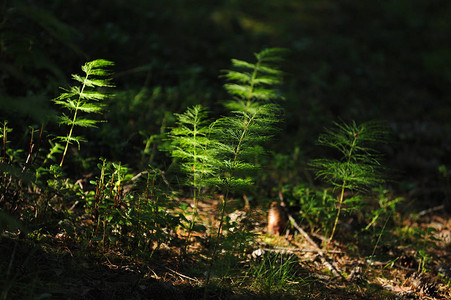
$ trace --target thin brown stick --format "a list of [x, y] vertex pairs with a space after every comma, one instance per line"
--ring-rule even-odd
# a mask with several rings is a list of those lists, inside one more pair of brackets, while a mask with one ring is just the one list
[[442, 210], [446, 207], [445, 206], [443, 203], [442, 205], [436, 206], [419, 212], [418, 215], [419, 217], [420, 215], [420, 217], [430, 213], [433, 212], [437, 211]]
[[199, 283], [199, 280], [195, 278], [190, 277], [186, 275], [180, 273], [168, 267], [166, 267], [166, 269], [175, 274], [176, 274], [176, 275], [189, 280], [194, 281]]
[[339, 277], [343, 279], [345, 279], [341, 273], [327, 260], [327, 257], [323, 251], [310, 237], [297, 223], [290, 213], [286, 210], [286, 205], [284, 201], [283, 196], [281, 192], [279, 192], [279, 196], [281, 204], [281, 205], [285, 210], [288, 217], [291, 223], [296, 230], [298, 230], [308, 243], [311, 244], [316, 252], [317, 252], [323, 263], [332, 273], [334, 276]]
[[[318, 250], [316, 249], [306, 249], [287, 247], [275, 247], [273, 248], [262, 248], [262, 250], [272, 252], [278, 252], [276, 253], [283, 252], [291, 253], [300, 252], [309, 252], [318, 253]], [[327, 253], [343, 253], [342, 251], [338, 250], [328, 250]]]

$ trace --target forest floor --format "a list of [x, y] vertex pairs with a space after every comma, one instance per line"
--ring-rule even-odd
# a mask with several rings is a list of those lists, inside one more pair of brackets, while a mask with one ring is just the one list
[[[377, 246], [370, 244], [363, 233], [357, 238], [347, 226], [341, 226], [336, 241], [319, 251], [295, 229], [291, 229], [285, 236], [276, 236], [266, 232], [266, 211], [261, 209], [249, 210], [237, 210], [229, 215], [256, 235], [255, 242], [247, 248], [245, 258], [240, 264], [246, 269], [252, 261], [260, 259], [264, 253], [278, 254], [294, 262], [291, 271], [293, 276], [284, 282], [282, 288], [257, 282], [266, 279], [263, 272], [249, 274], [260, 278], [247, 278], [240, 272], [216, 278], [212, 274], [212, 280], [205, 291], [205, 273], [208, 239], [206, 234], [196, 234], [195, 241], [188, 247], [186, 255], [181, 255], [181, 243], [161, 244], [158, 250], [138, 255], [112, 245], [103, 249], [88, 243], [82, 244], [69, 237], [66, 232], [56, 230], [54, 234], [43, 234], [38, 238], [29, 238], [22, 234], [3, 234], [0, 239], [0, 254], [6, 262], [2, 291], [2, 299], [215, 299], [451, 299], [451, 217], [439, 209], [418, 217], [406, 216], [399, 225], [420, 233], [429, 228], [434, 228], [423, 253], [413, 243], [400, 243], [394, 232], [387, 228], [387, 232], [379, 234]], [[206, 201], [199, 204], [200, 218], [206, 223], [216, 222], [217, 201]], [[308, 233], [316, 245], [321, 245], [321, 235]], [[338, 277], [325, 265], [324, 256], [338, 273]]]

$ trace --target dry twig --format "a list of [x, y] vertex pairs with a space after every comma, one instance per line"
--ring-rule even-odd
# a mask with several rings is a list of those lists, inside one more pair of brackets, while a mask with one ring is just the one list
[[286, 210], [286, 205], [284, 201], [283, 196], [281, 192], [279, 192], [279, 196], [281, 204], [281, 205], [285, 210], [288, 217], [291, 223], [295, 228], [297, 230], [298, 230], [308, 243], [312, 245], [314, 249], [319, 255], [320, 258], [325, 266], [331, 271], [334, 276], [339, 277], [343, 279], [345, 279], [341, 273], [327, 260], [327, 257], [323, 251], [311, 238], [297, 223], [290, 213]]

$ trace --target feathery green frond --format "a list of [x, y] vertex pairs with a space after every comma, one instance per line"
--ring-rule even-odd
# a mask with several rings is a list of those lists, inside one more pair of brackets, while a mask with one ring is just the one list
[[345, 188], [355, 189], [353, 182], [357, 182], [361, 185], [360, 188], [381, 182], [379, 174], [380, 166], [378, 152], [372, 147], [379, 143], [386, 141], [387, 131], [380, 123], [374, 122], [365, 123], [358, 125], [354, 122], [347, 124], [341, 124], [335, 123], [335, 127], [331, 129], [327, 129], [325, 133], [321, 135], [318, 140], [318, 144], [338, 150], [342, 156], [340, 160], [318, 159], [312, 161], [311, 166], [317, 170], [317, 176], [322, 178], [334, 185], [342, 186], [345, 182]]
[[[216, 155], [216, 146], [217, 142], [211, 139], [210, 136], [214, 128], [215, 123], [210, 124], [207, 117], [208, 113], [206, 109], [200, 105], [196, 105], [187, 109], [183, 114], [176, 114], [177, 120], [177, 127], [173, 128], [170, 134], [173, 146], [171, 150], [172, 157], [176, 158], [180, 169], [186, 176], [186, 180], [182, 181], [185, 185], [191, 187], [194, 207], [193, 208], [193, 217], [189, 223], [187, 242], [191, 233], [194, 229], [198, 211], [198, 199], [202, 188], [212, 183], [211, 179], [215, 177], [218, 166]], [[186, 251], [186, 246], [184, 252]]]
[[235, 70], [226, 70], [224, 76], [229, 82], [223, 86], [230, 95], [235, 96], [239, 99], [244, 101], [248, 104], [255, 101], [259, 102], [276, 100], [281, 98], [274, 87], [281, 83], [281, 77], [283, 74], [275, 63], [280, 62], [287, 50], [280, 48], [270, 48], [255, 54], [257, 60], [256, 63], [251, 63], [236, 59], [232, 59], [232, 64]]
[[113, 66], [114, 66], [114, 62], [103, 59], [96, 59], [98, 60], [91, 61], [82, 66], [82, 69], [85, 73], [96, 76], [100, 76], [104, 77], [106, 76], [110, 76], [112, 73], [109, 68]]
[[67, 138], [65, 138], [66, 144], [61, 161], [60, 166], [62, 166], [69, 144], [74, 141], [80, 144], [81, 139], [76, 139], [72, 138], [73, 131], [75, 126], [84, 127], [96, 127], [96, 124], [101, 121], [85, 118], [80, 118], [79, 113], [81, 112], [89, 114], [92, 113], [102, 113], [105, 106], [101, 101], [105, 100], [108, 96], [102, 92], [93, 89], [100, 87], [113, 87], [108, 77], [112, 73], [107, 69], [115, 63], [101, 59], [85, 63], [82, 67], [82, 71], [86, 74], [82, 76], [75, 74], [71, 75], [73, 79], [81, 84], [78, 86], [73, 86], [68, 90], [53, 100], [54, 103], [64, 109], [69, 110], [72, 114], [71, 119], [63, 113], [58, 119], [59, 125], [66, 125], [70, 126], [69, 132]]
[[[231, 146], [222, 148], [222, 160], [231, 162], [228, 164], [224, 163], [222, 170], [226, 174], [230, 174], [232, 178], [246, 178], [245, 182], [240, 180], [240, 185], [246, 182], [252, 182], [247, 179], [248, 174], [254, 171], [258, 166], [252, 163], [250, 159], [263, 154], [262, 151], [254, 152], [258, 147], [272, 137], [277, 130], [276, 124], [280, 121], [281, 109], [277, 104], [271, 102], [281, 98], [276, 86], [280, 84], [282, 73], [276, 63], [281, 61], [285, 50], [278, 48], [270, 48], [255, 54], [256, 62], [252, 63], [235, 59], [231, 59], [234, 70], [224, 71], [227, 82], [223, 87], [234, 99], [224, 103], [232, 115], [218, 119], [217, 126], [220, 130], [216, 131], [216, 138], [224, 144]], [[235, 189], [232, 185], [236, 182], [228, 178], [230, 184], [229, 189]]]
[[212, 128], [209, 124], [207, 117], [207, 110], [200, 105], [189, 108], [182, 114], [176, 114], [178, 126], [172, 129], [171, 136], [174, 146], [171, 153], [174, 158], [180, 159], [180, 169], [185, 172], [188, 176], [186, 184], [192, 186], [195, 190], [203, 186], [203, 179], [207, 176], [214, 174], [216, 166], [215, 151], [215, 141], [211, 140], [209, 136], [212, 132]]
[[99, 101], [104, 99], [108, 96], [104, 94], [99, 92], [85, 90], [79, 94], [79, 95], [82, 100], [88, 101], [90, 100], [95, 101]]
[[318, 138], [318, 144], [337, 150], [341, 155], [341, 159], [315, 159], [310, 164], [316, 171], [317, 177], [322, 179], [327, 182], [340, 191], [337, 207], [337, 214], [330, 238], [331, 240], [335, 231], [342, 206], [345, 202], [344, 195], [344, 190], [362, 191], [371, 186], [384, 182], [381, 171], [382, 167], [379, 161], [379, 155], [374, 146], [387, 140], [387, 130], [381, 123], [375, 122], [369, 122], [358, 125], [354, 122], [347, 124], [334, 123], [335, 127], [328, 130]]
[[88, 113], [102, 113], [103, 109], [105, 106], [104, 104], [100, 103], [99, 104], [95, 103], [82, 103], [78, 106], [78, 110], [81, 111]]
[[[217, 175], [207, 179], [208, 184], [215, 185], [225, 192], [221, 209], [217, 238], [220, 238], [225, 219], [225, 212], [230, 192], [243, 192], [251, 187], [257, 170], [259, 166], [256, 162], [258, 156], [262, 155], [264, 151], [261, 145], [274, 135], [277, 129], [276, 124], [280, 121], [281, 109], [274, 101], [282, 98], [276, 88], [281, 82], [282, 73], [275, 63], [282, 59], [282, 50], [275, 49], [267, 49], [255, 54], [256, 62], [252, 63], [236, 59], [232, 59], [233, 70], [225, 71], [223, 76], [227, 81], [224, 87], [232, 99], [224, 103], [229, 110], [231, 115], [217, 119], [214, 138], [218, 141], [215, 145], [216, 153], [216, 162], [218, 162]], [[216, 254], [216, 245], [214, 251], [213, 258]], [[207, 285], [210, 278], [208, 274]]]
[[83, 127], [96, 127], [96, 125], [99, 121], [98, 120], [86, 119], [82, 118], [78, 118], [72, 123], [76, 126]]
[[251, 70], [256, 68], [256, 65], [248, 62], [236, 59], [231, 59], [232, 65], [237, 68], [240, 68], [247, 69]]
[[284, 48], [267, 48], [258, 53], [254, 54], [259, 60], [269, 62], [278, 62], [282, 61], [284, 56], [288, 54], [288, 49]]
[[83, 142], [87, 142], [85, 141], [87, 140], [80, 136], [75, 136], [71, 135], [73, 136], [58, 136], [57, 139], [58, 140], [62, 142], [68, 144], [66, 143], [71, 143], [75, 142], [77, 145], [79, 150], [80, 148], [80, 143]]
[[62, 115], [58, 117], [58, 123], [61, 125], [71, 125], [73, 123], [72, 119], [70, 119], [67, 115], [63, 114]]

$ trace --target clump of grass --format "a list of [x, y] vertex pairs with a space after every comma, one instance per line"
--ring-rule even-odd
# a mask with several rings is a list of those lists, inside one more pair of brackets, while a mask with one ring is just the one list
[[[296, 272], [295, 267], [297, 263], [295, 257], [283, 255], [278, 253], [265, 253], [260, 261], [251, 263], [251, 265], [243, 281], [243, 283], [249, 284], [250, 287], [269, 297], [285, 292], [289, 289], [289, 284], [294, 282], [296, 278]], [[251, 283], [247, 283], [249, 279]]]

